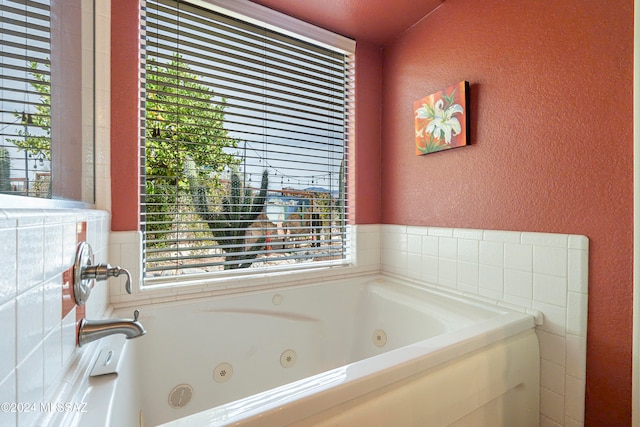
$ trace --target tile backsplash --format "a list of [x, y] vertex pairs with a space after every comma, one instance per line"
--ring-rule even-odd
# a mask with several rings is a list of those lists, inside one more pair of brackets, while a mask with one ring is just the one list
[[541, 426], [584, 426], [584, 400], [585, 392], [588, 271], [588, 240], [586, 236], [559, 234], [391, 225], [381, 225], [380, 230], [380, 259], [382, 271], [427, 283], [433, 286], [492, 303], [525, 310], [532, 309], [544, 313], [544, 323], [537, 328], [541, 355]]
[[[107, 262], [110, 222], [108, 213], [103, 211], [74, 209], [9, 209], [0, 211], [0, 280], [0, 402], [40, 403], [47, 401], [48, 395], [58, 384], [77, 350], [76, 343], [76, 306], [64, 316], [62, 306], [63, 274], [73, 265], [79, 225], [86, 224], [86, 238], [93, 248], [96, 262]], [[86, 306], [87, 318], [102, 318], [109, 305], [107, 287], [97, 283]], [[30, 426], [41, 414], [37, 412], [12, 412], [0, 411], [0, 426]]]
[[[541, 354], [541, 426], [584, 426], [584, 413], [588, 271], [588, 239], [583, 236], [556, 234], [388, 225], [354, 225], [356, 238], [349, 244], [357, 265], [346, 269], [331, 269], [329, 276], [348, 275], [378, 272], [399, 276], [470, 297], [520, 310], [543, 312], [545, 322], [537, 328]], [[78, 223], [86, 223], [86, 236], [95, 253], [96, 262], [108, 262], [132, 269], [135, 280], [139, 278], [140, 233], [136, 232], [110, 232], [109, 214], [103, 211], [66, 209], [62, 210], [0, 210], [0, 272], [0, 324], [3, 332], [0, 336], [0, 402], [46, 402], [49, 394], [62, 381], [62, 375], [79, 351], [75, 344], [77, 306], [64, 316], [61, 301], [63, 277], [73, 262]], [[206, 287], [167, 289], [124, 297], [121, 284], [115, 280], [97, 283], [86, 306], [86, 317], [102, 318], [112, 304], [116, 307], [207, 296], [217, 293]], [[38, 413], [0, 413], [0, 425], [32, 426]], [[295, 284], [319, 280], [317, 272], [296, 273]], [[265, 278], [261, 286], [283, 286], [282, 277], [273, 280]], [[232, 284], [224, 292], [243, 292]]]

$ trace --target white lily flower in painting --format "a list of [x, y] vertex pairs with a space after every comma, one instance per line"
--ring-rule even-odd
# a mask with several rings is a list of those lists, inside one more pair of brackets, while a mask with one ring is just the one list
[[425, 119], [432, 120], [434, 117], [434, 113], [433, 108], [432, 108], [427, 104], [423, 104], [423, 106], [417, 109], [415, 113], [416, 113], [416, 118], [421, 119]]
[[[451, 143], [452, 134], [457, 136], [461, 131], [461, 125], [458, 119], [453, 115], [465, 113], [463, 109], [459, 104], [453, 104], [444, 110], [444, 103], [442, 99], [439, 99], [435, 104], [433, 112], [433, 118], [426, 127], [425, 132], [431, 134], [436, 138], [444, 139], [447, 144]], [[422, 109], [417, 111], [419, 117]]]

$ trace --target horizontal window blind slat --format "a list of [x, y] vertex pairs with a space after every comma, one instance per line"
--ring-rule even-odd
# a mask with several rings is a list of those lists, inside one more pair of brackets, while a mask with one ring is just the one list
[[[34, 84], [40, 84], [40, 81], [33, 79], [27, 79], [16, 76], [5, 75], [1, 77], [1, 80], [5, 80], [17, 82], [32, 86]], [[21, 91], [12, 89], [2, 89], [8, 92], [26, 94], [40, 95], [40, 92], [37, 91], [30, 88]]]
[[[20, 40], [20, 42], [15, 44], [16, 47], [22, 44], [22, 48], [30, 50], [34, 43], [40, 43], [46, 45], [50, 45], [50, 35], [48, 32], [43, 35], [39, 35], [32, 31], [14, 31], [9, 29], [5, 27], [0, 27], [0, 37], [2, 38], [3, 42], [6, 41], [5, 37], [12, 38]], [[3, 50], [1, 55], [6, 56], [7, 52]], [[34, 30], [34, 28], [29, 28], [30, 30]], [[29, 47], [25, 47], [26, 44]]]
[[[303, 127], [307, 130], [319, 130], [324, 132], [328, 129], [337, 129], [345, 126], [345, 119], [341, 117], [333, 117], [327, 116], [323, 117], [309, 118], [285, 114], [273, 113], [257, 108], [247, 108], [239, 109], [232, 106], [225, 112], [221, 111], [227, 118], [226, 123], [237, 123], [245, 126], [250, 125], [264, 127], [265, 122], [275, 129], [275, 125]], [[156, 101], [147, 110], [151, 114], [148, 120], [154, 122], [158, 125], [176, 123], [189, 123], [204, 128], [214, 128], [218, 123], [210, 121], [211, 106], [216, 104], [211, 102], [208, 107], [195, 106], [184, 108], [168, 101]], [[202, 118], [207, 120], [202, 122]]]
[[[184, 14], [183, 19], [198, 22], [206, 28], [214, 27], [217, 28], [223, 28], [228, 32], [240, 35], [263, 34], [269, 36], [271, 40], [269, 44], [287, 51], [298, 52], [300, 48], [303, 51], [311, 51], [323, 56], [341, 60], [342, 56], [331, 50], [269, 30], [238, 19], [182, 2], [176, 10], [175, 1], [170, 0], [168, 1], [159, 1], [157, 5], [164, 4], [165, 7], [161, 6], [148, 8], [147, 19], [150, 22], [158, 20], [159, 13], [155, 11], [162, 12], [164, 21], [171, 20], [174, 15]], [[203, 13], [208, 17], [203, 17]]]
[[[5, 88], [2, 91], [3, 98], [0, 98], [0, 102], [4, 103], [4, 112], [14, 112], [18, 110], [22, 111], [25, 105], [31, 105], [35, 106], [39, 105], [50, 106], [50, 96], [46, 96], [36, 91], [20, 90], [9, 90]], [[37, 101], [31, 101], [29, 98], [31, 95], [39, 97]], [[49, 102], [45, 102], [48, 98]], [[28, 99], [25, 100], [25, 95]]]
[[[255, 116], [225, 113], [227, 130], [235, 132], [233, 137], [219, 137], [220, 140], [230, 141], [239, 137], [250, 142], [264, 142], [262, 129], [268, 127], [273, 131], [268, 134], [276, 137], [275, 131], [285, 132], [285, 140], [295, 139], [301, 141], [306, 141], [310, 144], [332, 146], [340, 146], [343, 139], [344, 132], [348, 124], [341, 119], [321, 121], [308, 120], [301, 118], [296, 120], [278, 115], [274, 116], [267, 113], [262, 118]], [[202, 135], [215, 130], [220, 125], [216, 121], [207, 116], [206, 110], [181, 113], [162, 109], [162, 104], [155, 104], [153, 108], [146, 109], [153, 118], [147, 118], [147, 128], [157, 130], [154, 138], [161, 139], [175, 136], [177, 132], [173, 127], [178, 126], [185, 128], [178, 133], [185, 136]], [[192, 141], [187, 138], [186, 142], [196, 143], [199, 141]], [[274, 145], [278, 145], [278, 141], [273, 141]], [[256, 138], [250, 137], [257, 134]], [[157, 132], [165, 132], [163, 135]], [[291, 145], [282, 144], [286, 147]], [[306, 134], [310, 138], [305, 138]]]
[[[211, 79], [224, 78], [228, 81], [244, 84], [254, 81], [262, 81], [268, 78], [273, 82], [279, 81], [284, 85], [291, 86], [292, 82], [282, 78], [283, 76], [295, 80], [294, 84], [303, 84], [307, 89], [320, 88], [331, 88], [336, 91], [341, 88], [335, 84], [344, 81], [344, 76], [340, 74], [329, 73], [324, 70], [303, 70], [293, 65], [281, 66], [280, 70], [274, 69], [274, 64], [265, 62], [257, 66], [246, 62], [244, 58], [236, 56], [230, 57], [218, 54], [214, 51], [195, 52], [190, 50], [183, 50], [176, 46], [159, 45], [157, 40], [149, 40], [148, 61], [150, 65], [157, 63], [175, 68], [179, 65], [181, 71], [196, 70], [203, 76]], [[179, 64], [174, 63], [176, 57], [180, 59]]]
[[[320, 113], [308, 109], [292, 108], [292, 106], [298, 104], [300, 99], [289, 100], [287, 106], [270, 102], [253, 102], [249, 99], [235, 98], [240, 101], [246, 100], [246, 104], [237, 104], [229, 101], [226, 97], [219, 100], [214, 100], [214, 94], [210, 93], [207, 106], [192, 105], [196, 102], [202, 102], [203, 98], [179, 94], [170, 94], [166, 92], [167, 86], [158, 85], [154, 83], [147, 93], [153, 97], [154, 108], [148, 108], [148, 111], [158, 113], [175, 111], [181, 107], [188, 106], [190, 111], [184, 116], [199, 117], [207, 117], [201, 114], [210, 111], [212, 106], [227, 109], [226, 115], [256, 119], [264, 119], [269, 117], [288, 118], [292, 121], [304, 120], [314, 123], [340, 123], [346, 120], [343, 109], [334, 108], [332, 112], [329, 103], [313, 105]], [[298, 112], [303, 114], [292, 114]], [[221, 97], [217, 94], [216, 98]], [[197, 115], [193, 113], [202, 113]]]
[[[22, 29], [29, 30], [38, 31], [42, 33], [49, 34], [50, 32], [50, 26], [48, 25], [48, 21], [44, 22], [36, 22], [36, 20], [32, 19], [25, 21], [24, 18], [22, 20], [13, 18], [9, 15], [5, 15], [3, 18], [3, 26], [1, 31], [7, 31], [4, 27], [14, 27]], [[28, 34], [28, 31], [23, 31], [22, 34]]]
[[24, 8], [26, 6], [38, 9], [49, 12], [50, 10], [50, 0], [5, 0], [6, 3], [15, 5], [18, 7]]
[[13, 14], [30, 20], [39, 21], [50, 22], [50, 18], [49, 13], [40, 13], [37, 11], [49, 12], [50, 8], [44, 4], [33, 2], [26, 2], [14, 3], [15, 7], [8, 4], [14, 2], [8, 2], [6, 3], [0, 3], [0, 11], [3, 15]]
[[[24, 41], [20, 42], [11, 41], [4, 39], [6, 40], [0, 40], [0, 45], [2, 45], [4, 50], [7, 48], [13, 48], [18, 50], [25, 51], [25, 45]], [[42, 47], [31, 45], [27, 48], [30, 53], [39, 53], [45, 55], [50, 55], [51, 52], [49, 47]], [[36, 58], [36, 62], [42, 62], [40, 63], [49, 62], [44, 58]]]
[[[38, 69], [34, 70], [33, 68], [17, 65], [13, 65], [5, 63], [0, 65], [0, 70], [3, 70], [2, 78], [5, 78], [8, 70], [12, 70], [16, 71], [23, 76], [30, 76], [33, 74], [38, 74], [42, 76], [50, 76], [50, 72], [47, 70], [42, 70]], [[50, 82], [46, 81], [41, 81], [31, 77], [25, 77], [24, 81], [29, 82], [29, 81], [34, 82], [43, 86], [50, 86]]]
[[[305, 127], [305, 131], [297, 130], [293, 132], [289, 129], [272, 125], [268, 134], [269, 137], [277, 137], [283, 140], [304, 141], [314, 142], [314, 138], [325, 138], [325, 145], [329, 145], [333, 142], [343, 140], [338, 136], [334, 136], [328, 133], [328, 129], [315, 128]], [[160, 133], [168, 133], [168, 138], [172, 138], [176, 135], [174, 131], [165, 129], [174, 125], [185, 125], [190, 127], [194, 130], [199, 129], [204, 132], [211, 128], [194, 124], [186, 124], [182, 122], [171, 122], [173, 121], [161, 122], [157, 121], [153, 122], [149, 121], [151, 126], [155, 123]], [[226, 121], [232, 131], [236, 125], [240, 125], [240, 128], [235, 130], [245, 135], [266, 135], [258, 131], [265, 127], [259, 124], [253, 124], [231, 121]], [[184, 132], [181, 136], [188, 137], [194, 135], [202, 135], [199, 133]], [[270, 121], [269, 124], [274, 124], [278, 122]], [[333, 131], [337, 130], [337, 126]], [[315, 130], [317, 132], [309, 132]]]
[[275, 249], [258, 252], [236, 252], [234, 256], [236, 260], [229, 259], [222, 252], [218, 253], [202, 253], [209, 248], [203, 247], [196, 250], [192, 250], [188, 248], [177, 248], [166, 256], [162, 256], [158, 255], [152, 258], [148, 258], [149, 262], [159, 263], [188, 262], [195, 260], [207, 259], [212, 265], [216, 262], [219, 266], [224, 263], [238, 262], [242, 263], [254, 259], [261, 258], [286, 257], [287, 259], [302, 260], [315, 257], [325, 257], [342, 252], [343, 248], [340, 241], [333, 246], [328, 246], [324, 245], [321, 249], [308, 245], [301, 247], [289, 247], [282, 249]]
[[[240, 257], [244, 256], [281, 254], [294, 255], [297, 253], [306, 255], [311, 254], [321, 254], [342, 248], [342, 240], [336, 239], [332, 240], [315, 240], [280, 242], [271, 242], [265, 245], [268, 249], [257, 251], [242, 250], [234, 253], [234, 255]], [[174, 258], [183, 259], [221, 257], [223, 249], [238, 248], [243, 248], [239, 246], [233, 246], [221, 247], [217, 245], [208, 246], [204, 245], [195, 247], [191, 246], [177, 246], [164, 251], [155, 249], [147, 251], [149, 255], [153, 255], [153, 257], [149, 256], [148, 260], [161, 261], [169, 261]], [[217, 250], [218, 252], [204, 254], [202, 252], [209, 249]], [[185, 253], [176, 257], [175, 252]], [[312, 246], [317, 243], [319, 246]], [[197, 252], [191, 255], [190, 252]], [[169, 254], [163, 256], [160, 254]]]
[[[304, 118], [304, 115], [313, 117], [318, 121], [335, 123], [346, 120], [343, 109], [337, 104], [329, 102], [312, 104], [307, 102], [305, 98], [288, 98], [285, 103], [273, 104], [279, 100], [272, 96], [269, 102], [262, 102], [236, 96], [227, 96], [224, 94], [216, 94], [216, 96], [224, 99], [219, 101], [214, 100], [209, 102], [209, 108], [214, 107], [220, 107], [224, 106], [226, 110], [225, 114], [236, 116], [238, 115], [258, 119], [262, 118], [257, 114], [254, 116], [239, 113], [248, 105], [254, 105], [261, 106], [265, 115], [274, 114], [280, 109], [288, 111], [291, 118], [295, 120], [297, 117]], [[174, 102], [172, 106], [170, 102], [166, 101], [162, 98], [163, 92], [155, 88], [151, 88], [149, 92], [154, 97], [153, 102], [154, 107], [149, 107], [150, 111], [158, 110], [160, 106], [165, 107], [170, 106], [175, 110], [181, 105]], [[176, 98], [182, 101], [181, 103], [185, 105], [189, 105], [188, 101], [198, 99], [194, 97], [178, 96]], [[197, 106], [188, 107], [195, 112], [204, 113], [208, 110]], [[259, 111], [256, 107], [245, 111], [248, 113], [251, 112]], [[166, 108], [161, 111], [172, 111]], [[296, 115], [292, 113], [301, 113]]]
[[[334, 259], [342, 254], [337, 251], [334, 253], [320, 256], [288, 257], [281, 257], [264, 259], [260, 257], [256, 263], [269, 262], [273, 264], [279, 264], [283, 262], [298, 266], [301, 261], [324, 261]], [[188, 270], [201, 269], [200, 274], [211, 271], [212, 267], [218, 267], [226, 265], [233, 265], [233, 262], [212, 262], [189, 264], [180, 264], [176, 262], [172, 271], [173, 274], [181, 274], [181, 270]], [[156, 277], [161, 277], [169, 275], [167, 269], [163, 267], [155, 267], [152, 265], [146, 270], [150, 273], [158, 272], [163, 273]], [[191, 271], [187, 274], [198, 274]]]
[[[280, 58], [282, 62], [299, 63], [299, 58], [304, 56], [306, 65], [315, 68], [322, 68], [325, 72], [333, 70], [341, 74], [343, 56], [330, 50], [314, 49], [312, 45], [301, 43], [282, 43], [274, 33], [264, 32], [261, 28], [257, 28], [253, 31], [237, 31], [237, 28], [221, 25], [215, 21], [200, 21], [191, 19], [189, 15], [181, 15], [176, 19], [150, 14], [145, 21], [145, 28], [154, 38], [167, 41], [166, 45], [177, 45], [176, 39], [184, 45], [189, 45], [202, 51], [211, 49], [236, 55], [240, 53], [244, 55], [255, 56], [275, 57]], [[215, 47], [211, 45], [214, 40]]]
[[[281, 230], [285, 230], [286, 234], [278, 234], [278, 230], [274, 228], [270, 231], [264, 230], [253, 230], [258, 233], [245, 239], [250, 240], [262, 238], [277, 239], [284, 239], [284, 241], [302, 240], [310, 236], [321, 235], [342, 235], [348, 228], [322, 228], [310, 233], [308, 230], [312, 227], [290, 227], [285, 225]], [[202, 223], [197, 223], [190, 227], [185, 229], [190, 231], [194, 237], [184, 238], [179, 239], [180, 242], [190, 242], [199, 246], [208, 242], [217, 242], [225, 239], [223, 238], [212, 237], [206, 238], [196, 236], [207, 234], [209, 230], [201, 227]], [[160, 236], [152, 241], [158, 243], [168, 243], [176, 241], [179, 231], [180, 230], [176, 229], [171, 231], [167, 230], [156, 233]], [[163, 222], [145, 221], [142, 222], [147, 225], [152, 224], [160, 224]], [[163, 251], [162, 247], [149, 249], [151, 252], [156, 251]]]
[[[278, 234], [279, 229], [275, 228], [258, 230], [256, 229], [249, 229], [258, 233], [247, 237], [244, 240], [250, 240], [262, 238], [292, 239], [303, 238], [320, 234], [341, 234], [347, 228], [326, 227], [314, 228], [315, 231], [309, 233], [310, 226], [304, 226], [293, 227], [285, 225], [281, 230], [285, 230], [285, 234]], [[201, 243], [223, 241], [225, 238], [213, 237], [206, 238], [202, 237], [191, 237], [188, 239], [181, 239], [181, 241], [196, 242]], [[198, 227], [203, 225], [199, 222], [191, 224], [195, 227], [184, 228], [191, 231], [196, 236], [199, 234], [207, 234], [210, 230]], [[162, 239], [153, 240], [158, 243], [172, 241], [171, 237]], [[177, 230], [164, 231], [165, 235], [176, 234]], [[145, 225], [155, 223], [152, 221], [144, 221]]]
[[[311, 158], [321, 158], [325, 159], [329, 157], [335, 160], [336, 156], [341, 156], [342, 152], [338, 151], [341, 146], [342, 139], [328, 135], [324, 137], [324, 141], [320, 141], [303, 138], [304, 134], [291, 135], [290, 137], [278, 137], [277, 141], [271, 136], [268, 141], [257, 139], [248, 139], [253, 136], [264, 138], [265, 134], [243, 132], [245, 133], [237, 133], [236, 138], [241, 138], [243, 143], [252, 144], [250, 148], [251, 152], [242, 155], [243, 158], [252, 159], [262, 159], [267, 155], [287, 154], [291, 156], [311, 156]], [[177, 142], [171, 137], [175, 136], [172, 131], [158, 130], [159, 136], [148, 138], [149, 142], [171, 143], [175, 142], [173, 149], [176, 153], [181, 151], [185, 151], [188, 146], [196, 146], [207, 147], [211, 144], [192, 142]], [[219, 138], [216, 142], [221, 143], [228, 139], [224, 138]], [[184, 137], [189, 137], [189, 133], [181, 135]], [[264, 148], [264, 144], [268, 144], [269, 148]], [[243, 149], [239, 145], [236, 150]], [[297, 152], [292, 152], [292, 147]], [[326, 162], [322, 162], [326, 167]], [[295, 169], [295, 164], [291, 166]], [[278, 150], [282, 147], [282, 151]]]
[[[301, 78], [304, 75], [297, 75], [299, 78], [292, 78], [287, 81], [282, 80], [282, 70], [277, 70], [272, 67], [256, 68], [251, 68], [236, 59], [218, 59], [213, 66], [193, 60], [194, 55], [184, 56], [177, 50], [154, 52], [148, 63], [152, 66], [156, 66], [166, 69], [173, 69], [177, 68], [171, 63], [176, 59], [176, 55], [180, 55], [181, 71], [189, 74], [198, 73], [202, 78], [217, 82], [225, 82], [230, 85], [217, 84], [217, 93], [235, 93], [252, 94], [256, 92], [246, 90], [252, 88], [261, 92], [268, 86], [270, 91], [281, 96], [293, 93], [299, 93], [304, 89], [304, 98], [311, 100], [327, 98], [335, 104], [344, 93], [338, 79], [334, 80], [317, 81]], [[147, 73], [170, 79], [175, 79], [175, 75], [150, 68]], [[197, 82], [183, 75], [180, 80]], [[336, 105], [342, 105], [338, 101]], [[289, 73], [293, 72], [289, 68]]]
[[[283, 76], [288, 76], [288, 81], [302, 85], [311, 89], [316, 88], [332, 87], [334, 81], [341, 77], [334, 73], [303, 66], [303, 64], [275, 62], [272, 56], [267, 63], [263, 55], [253, 58], [247, 54], [226, 52], [216, 49], [209, 49], [205, 51], [193, 51], [197, 46], [182, 42], [180, 48], [159, 49], [153, 50], [156, 46], [152, 40], [149, 44], [150, 52], [155, 52], [157, 57], [166, 59], [169, 52], [179, 55], [182, 63], [191, 67], [205, 68], [213, 62], [226, 65], [236, 70], [243, 70], [246, 77], [255, 76], [270, 78], [274, 81], [283, 80]], [[215, 47], [221, 47], [217, 43]]]

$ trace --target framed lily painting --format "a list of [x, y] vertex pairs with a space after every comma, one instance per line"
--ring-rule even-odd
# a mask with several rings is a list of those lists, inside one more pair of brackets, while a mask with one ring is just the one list
[[464, 146], [469, 144], [468, 90], [469, 86], [468, 82], [464, 81], [445, 88], [414, 102], [416, 156]]

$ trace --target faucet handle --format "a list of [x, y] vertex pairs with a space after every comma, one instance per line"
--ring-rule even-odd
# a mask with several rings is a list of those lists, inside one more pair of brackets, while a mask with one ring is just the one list
[[121, 266], [112, 266], [109, 264], [100, 263], [102, 264], [88, 265], [83, 268], [81, 274], [83, 279], [107, 280], [110, 277], [117, 277], [121, 274], [125, 274], [126, 278], [125, 289], [129, 295], [132, 293], [131, 284], [131, 276], [128, 270], [120, 267]]
[[134, 319], [132, 320], [137, 321], [140, 313], [139, 310], [136, 309], [134, 312]]
[[129, 271], [125, 269], [122, 269], [122, 271], [126, 274], [126, 278], [125, 289], [128, 294], [132, 294], [131, 281], [131, 275]]
[[82, 242], [78, 244], [73, 271], [73, 288], [75, 300], [78, 305], [83, 305], [88, 298], [96, 280], [100, 281], [108, 279], [110, 277], [117, 277], [121, 274], [125, 274], [126, 278], [125, 289], [128, 294], [132, 294], [131, 275], [128, 270], [117, 266], [114, 267], [106, 263], [94, 264], [94, 257], [92, 249], [87, 242]]
[[112, 267], [109, 266], [111, 271], [110, 275], [114, 277], [118, 277], [121, 273], [126, 275], [126, 278], [125, 289], [128, 294], [132, 294], [131, 281], [131, 275], [129, 271], [126, 269], [118, 267], [120, 266]]

